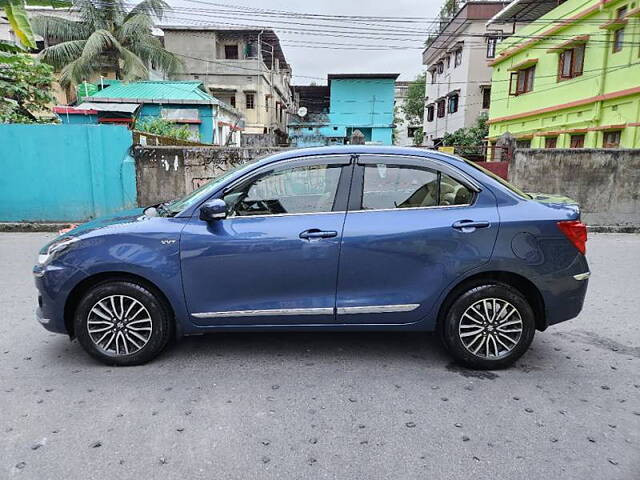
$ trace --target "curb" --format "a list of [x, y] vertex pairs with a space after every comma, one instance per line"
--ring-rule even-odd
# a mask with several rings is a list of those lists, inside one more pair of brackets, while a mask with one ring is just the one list
[[0, 222], [0, 232], [7, 233], [12, 232], [16, 233], [33, 232], [59, 232], [61, 229], [69, 227], [72, 223], [42, 222]]
[[588, 233], [629, 233], [631, 234], [640, 233], [640, 225], [612, 225], [608, 226], [604, 225], [596, 225], [592, 226], [588, 226]]

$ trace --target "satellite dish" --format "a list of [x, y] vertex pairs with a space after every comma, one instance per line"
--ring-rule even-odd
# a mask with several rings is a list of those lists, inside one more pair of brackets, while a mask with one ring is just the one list
[[307, 115], [308, 111], [306, 107], [300, 107], [297, 112], [298, 116], [303, 117], [304, 117]]

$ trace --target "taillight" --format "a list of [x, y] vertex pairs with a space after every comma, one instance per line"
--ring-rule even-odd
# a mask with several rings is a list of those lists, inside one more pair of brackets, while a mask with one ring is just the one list
[[579, 221], [576, 220], [572, 221], [563, 221], [557, 222], [558, 227], [568, 239], [583, 255], [586, 253], [587, 231], [586, 225]]

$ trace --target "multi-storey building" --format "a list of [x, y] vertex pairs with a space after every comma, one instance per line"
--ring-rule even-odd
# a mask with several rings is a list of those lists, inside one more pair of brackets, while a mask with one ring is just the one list
[[295, 87], [300, 107], [304, 107], [304, 115], [292, 117], [289, 127], [291, 143], [297, 146], [312, 146], [348, 143], [353, 133], [357, 130], [364, 136], [365, 144], [392, 145], [393, 131], [395, 127], [394, 120], [394, 99], [395, 81], [400, 74], [384, 74], [366, 73], [364, 74], [328, 74], [328, 86]]
[[617, 147], [640, 148], [640, 3], [636, 0], [567, 0], [520, 31], [518, 36], [504, 41], [492, 63], [493, 69], [489, 135], [491, 143], [507, 132], [516, 137], [518, 146], [525, 148], [613, 148]]
[[491, 68], [486, 61], [494, 56], [497, 43], [502, 39], [504, 32], [499, 29], [492, 30], [487, 27], [487, 22], [510, 2], [504, 1], [468, 1], [461, 4], [451, 18], [440, 23], [428, 38], [426, 47], [423, 52], [423, 63], [427, 70], [425, 100], [424, 127], [424, 143], [428, 146], [438, 146], [445, 134], [473, 125], [480, 114], [488, 111], [491, 92]]
[[179, 25], [175, 26], [163, 25], [164, 45], [167, 50], [180, 56], [184, 63], [184, 70], [171, 76], [181, 80], [201, 80], [212, 95], [238, 109], [247, 120], [243, 135], [264, 135], [277, 141], [286, 141], [288, 115], [293, 107], [290, 83], [291, 69], [286, 60], [277, 35], [271, 30], [227, 29], [216, 27]]

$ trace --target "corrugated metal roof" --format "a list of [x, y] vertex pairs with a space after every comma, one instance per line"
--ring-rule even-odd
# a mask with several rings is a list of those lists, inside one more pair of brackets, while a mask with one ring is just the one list
[[115, 112], [132, 113], [140, 107], [140, 104], [134, 103], [114, 103], [94, 102], [96, 103], [88, 102], [84, 102], [79, 105], [75, 108], [82, 110], [91, 110], [109, 112]]
[[116, 102], [124, 100], [147, 103], [167, 103], [171, 102], [182, 103], [219, 104], [219, 100], [202, 90], [202, 82], [198, 81], [140, 81], [127, 83], [122, 82], [112, 84], [90, 96], [92, 101], [105, 101]]

